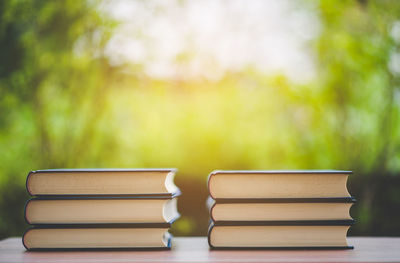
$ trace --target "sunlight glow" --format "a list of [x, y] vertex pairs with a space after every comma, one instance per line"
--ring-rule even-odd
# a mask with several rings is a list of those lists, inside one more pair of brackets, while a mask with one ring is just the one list
[[311, 41], [318, 33], [319, 20], [311, 8], [298, 8], [296, 1], [252, 1], [251, 6], [245, 1], [214, 1], [210, 0], [200, 1], [179, 1], [175, 0], [163, 1], [133, 1], [120, 0], [107, 2], [104, 7], [116, 19], [121, 23], [106, 49], [107, 54], [115, 65], [127, 62], [143, 65], [145, 71], [150, 77], [161, 78], [186, 79], [203, 77], [216, 80], [223, 76], [226, 71], [237, 71], [247, 68], [252, 67], [263, 73], [270, 74], [282, 73], [296, 81], [307, 81], [314, 77], [315, 73], [313, 61], [310, 52]]

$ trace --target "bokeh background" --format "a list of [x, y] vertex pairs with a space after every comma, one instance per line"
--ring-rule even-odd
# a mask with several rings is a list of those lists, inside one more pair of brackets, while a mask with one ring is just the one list
[[24, 202], [29, 198], [25, 189], [25, 179], [30, 170], [54, 168], [115, 167], [175, 167], [179, 169], [175, 182], [183, 192], [178, 202], [182, 217], [171, 230], [176, 235], [205, 235], [208, 225], [206, 178], [213, 169], [347, 169], [355, 171], [348, 184], [350, 191], [358, 200], [351, 212], [357, 223], [351, 230], [350, 235], [400, 235], [400, 1], [372, 1], [366, 0], [342, 1], [194, 1], [190, 0], [152, 1], [52, 1], [0, 0], [0, 238], [22, 234], [26, 226], [23, 217]]

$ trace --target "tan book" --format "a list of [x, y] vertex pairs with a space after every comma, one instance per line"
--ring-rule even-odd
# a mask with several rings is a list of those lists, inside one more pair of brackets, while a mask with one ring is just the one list
[[52, 169], [50, 170], [43, 170], [33, 171], [28, 174], [26, 183], [27, 191], [32, 195], [138, 195], [161, 196], [170, 197], [178, 194], [179, 190], [175, 185], [173, 181], [176, 169]]
[[155, 227], [147, 227], [143, 228], [137, 227], [91, 227], [85, 226], [73, 228], [60, 227], [58, 228], [32, 228], [25, 232], [22, 240], [24, 245], [27, 250], [65, 250], [88, 249], [169, 249], [171, 236], [167, 231], [169, 226], [165, 227], [161, 226]]
[[25, 207], [25, 217], [28, 224], [98, 224], [117, 223], [121, 224], [128, 223], [152, 223], [169, 222], [173, 221], [179, 217], [177, 209], [177, 199], [145, 198], [112, 198], [108, 197], [104, 198], [95, 197], [77, 198], [70, 198], [65, 197], [57, 199], [43, 199], [37, 198], [29, 200]]
[[294, 198], [272, 199], [259, 198], [257, 199], [220, 199], [214, 200], [209, 197], [207, 203], [212, 221], [277, 221], [281, 220], [286, 221], [311, 220], [349, 220], [353, 218], [350, 215], [350, 209], [356, 200], [352, 197], [340, 198]]
[[273, 171], [214, 171], [209, 175], [208, 184], [209, 192], [212, 198], [216, 199], [221, 198], [315, 198], [350, 197], [346, 184], [348, 176], [353, 172], [349, 171], [329, 170], [313, 170]]
[[344, 249], [353, 248], [347, 245], [346, 235], [351, 223], [347, 221], [339, 222], [322, 222], [278, 222], [268, 225], [267, 221], [262, 224], [244, 225], [251, 222], [247, 222], [243, 225], [211, 225], [208, 236], [209, 245], [213, 248], [246, 248], [250, 249], [265, 248], [286, 248], [290, 249], [295, 248], [329, 248]]

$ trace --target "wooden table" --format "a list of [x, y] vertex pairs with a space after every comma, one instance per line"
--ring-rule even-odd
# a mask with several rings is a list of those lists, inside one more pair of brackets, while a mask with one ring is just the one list
[[40, 262], [44, 263], [49, 262], [89, 262], [93, 263], [108, 262], [400, 262], [400, 238], [348, 238], [350, 244], [354, 246], [355, 250], [295, 250], [289, 251], [273, 250], [251, 251], [225, 251], [209, 250], [207, 242], [205, 237], [196, 237], [180, 238], [178, 237], [173, 239], [173, 247], [171, 251], [120, 251], [108, 252], [104, 251], [90, 252], [26, 252], [21, 243], [21, 238], [10, 238], [0, 241], [0, 262]]

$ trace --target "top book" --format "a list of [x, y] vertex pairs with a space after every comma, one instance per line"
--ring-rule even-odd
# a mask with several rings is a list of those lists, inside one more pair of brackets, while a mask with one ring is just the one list
[[29, 194], [41, 196], [42, 195], [119, 195], [142, 196], [155, 196], [171, 198], [180, 194], [179, 188], [178, 190], [173, 181], [176, 169], [166, 169], [55, 169], [31, 171], [28, 175], [26, 183], [26, 187]]
[[279, 170], [259, 171], [255, 170], [237, 171], [228, 171], [214, 171], [209, 175], [208, 182], [209, 193], [213, 199], [242, 198], [323, 198], [346, 197], [350, 197], [346, 184], [348, 176], [353, 173], [351, 171], [329, 170]]

